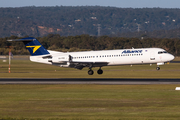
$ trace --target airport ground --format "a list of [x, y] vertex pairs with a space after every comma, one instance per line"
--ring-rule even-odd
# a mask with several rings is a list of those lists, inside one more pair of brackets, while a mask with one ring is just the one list
[[[75, 78], [81, 81], [86, 80], [92, 80], [97, 79], [101, 80], [105, 79], [111, 82], [110, 79], [115, 80], [124, 80], [128, 79], [135, 80], [134, 82], [138, 81], [138, 79], [142, 82], [143, 79], [162, 80], [168, 79], [169, 82], [172, 78], [173, 83], [165, 84], [159, 80], [157, 84], [93, 84], [89, 83], [85, 84], [35, 84], [0, 84], [0, 118], [3, 119], [53, 119], [68, 119], [72, 120], [87, 119], [91, 120], [98, 119], [112, 120], [113, 119], [136, 119], [140, 120], [149, 119], [179, 119], [180, 117], [179, 111], [180, 105], [180, 91], [175, 91], [175, 88], [180, 86], [176, 80], [180, 80], [180, 63], [176, 62], [162, 66], [160, 71], [155, 70], [156, 65], [145, 65], [121, 66], [103, 67], [104, 73], [103, 75], [94, 74], [92, 77], [87, 74], [87, 69], [79, 70], [46, 65], [43, 64], [33, 63], [26, 59], [12, 59], [11, 73], [8, 73], [8, 61], [4, 62], [0, 61], [1, 65], [0, 74], [0, 79], [23, 79], [46, 78], [56, 80], [62, 78], [66, 80]], [[174, 61], [180, 61], [178, 57]]]
[[11, 85], [0, 85], [0, 97], [1, 95], [0, 104], [0, 119], [11, 119], [42, 120], [50, 119], [59, 120], [57, 119], [67, 120], [65, 119], [72, 120], [117, 120], [121, 119], [130, 120], [134, 119], [139, 120], [152, 119], [169, 120], [176, 120], [180, 118], [179, 110], [180, 106], [180, 91], [175, 91], [175, 87], [180, 85], [171, 84], [167, 85], [160, 84], [156, 85], [97, 85], [93, 84], [69, 85], [65, 84], [51, 85], [41, 85], [17, 84]]
[[[154, 63], [151, 67], [149, 64], [143, 65], [136, 65], [130, 66], [132, 65], [118, 66], [113, 66], [101, 67], [104, 71], [103, 75], [99, 75], [95, 72], [100, 68], [93, 68], [93, 69], [95, 73], [91, 76], [87, 74], [88, 68], [84, 68], [83, 70], [77, 70], [73, 68], [63, 68], [55, 66], [38, 63], [34, 63], [30, 61], [29, 61], [27, 56], [14, 56], [14, 57], [11, 62], [11, 73], [8, 73], [9, 63], [8, 65], [8, 60], [5, 62], [2, 61], [4, 60], [0, 60], [0, 78], [172, 78], [170, 79], [176, 78], [180, 78], [180, 66], [179, 68], [180, 63], [172, 63], [161, 66], [161, 70], [159, 71], [156, 70], [156, 66]], [[179, 57], [174, 60], [176, 61], [180, 61]]]

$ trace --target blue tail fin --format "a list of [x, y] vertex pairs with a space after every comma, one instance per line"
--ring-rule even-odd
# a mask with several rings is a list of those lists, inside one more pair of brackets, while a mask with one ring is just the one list
[[50, 54], [41, 44], [38, 40], [32, 37], [27, 37], [29, 38], [24, 38], [16, 40], [7, 40], [10, 41], [22, 41], [25, 45], [26, 47], [29, 51], [32, 56], [43, 55]]

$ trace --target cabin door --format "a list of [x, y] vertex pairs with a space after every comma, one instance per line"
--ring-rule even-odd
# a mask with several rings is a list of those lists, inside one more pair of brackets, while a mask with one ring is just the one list
[[151, 51], [150, 56], [150, 60], [155, 60], [155, 52], [153, 51]]

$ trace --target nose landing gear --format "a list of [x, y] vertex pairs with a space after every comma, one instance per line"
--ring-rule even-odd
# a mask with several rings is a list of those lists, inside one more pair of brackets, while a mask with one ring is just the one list
[[157, 67], [156, 70], [160, 70], [160, 67]]

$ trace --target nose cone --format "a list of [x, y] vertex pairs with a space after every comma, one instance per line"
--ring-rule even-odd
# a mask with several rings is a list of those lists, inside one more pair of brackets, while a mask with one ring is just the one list
[[170, 54], [169, 57], [169, 61], [175, 60], [174, 59], [175, 57], [174, 56]]

